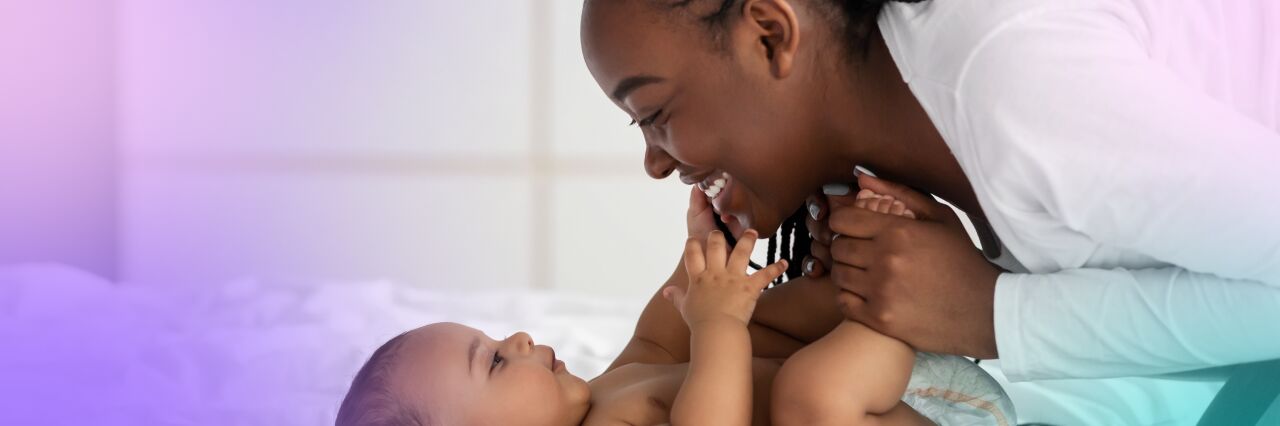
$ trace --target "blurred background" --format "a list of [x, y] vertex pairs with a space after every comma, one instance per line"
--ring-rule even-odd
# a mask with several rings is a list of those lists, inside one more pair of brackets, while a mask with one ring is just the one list
[[245, 277], [342, 280], [383, 279], [432, 288], [557, 289], [622, 295], [651, 293], [675, 268], [682, 242], [686, 189], [675, 180], [654, 182], [641, 169], [643, 140], [626, 115], [608, 101], [587, 72], [578, 45], [578, 0], [399, 1], [229, 0], [0, 0], [0, 189], [0, 263], [64, 262], [121, 282], [144, 284], [201, 284]]
[[498, 339], [521, 329], [553, 347], [574, 373], [589, 378], [602, 371], [626, 341], [642, 306], [677, 265], [684, 239], [687, 189], [677, 181], [653, 181], [642, 170], [643, 137], [595, 85], [579, 52], [579, 0], [307, 0], [0, 0], [0, 343], [0, 424], [214, 424], [329, 425], [354, 373], [374, 349], [395, 334], [429, 323], [451, 320], [475, 327]]
[[[645, 302], [677, 266], [685, 235], [684, 215], [689, 190], [674, 179], [654, 182], [642, 171], [643, 139], [588, 75], [579, 47], [580, 0], [0, 0], [0, 425], [330, 425], [354, 373], [386, 339], [426, 323], [463, 322], [499, 339], [519, 330], [552, 347], [573, 373], [588, 379], [601, 372], [625, 344]], [[1008, 386], [1022, 413], [1059, 404], [1067, 387], [1108, 400], [1146, 397], [1138, 388], [1066, 381], [1051, 389], [1035, 382]], [[1163, 416], [1163, 404], [1134, 405]], [[1205, 401], [1217, 390], [1211, 387], [1192, 400]], [[1054, 423], [1087, 424], [1068, 417]]]

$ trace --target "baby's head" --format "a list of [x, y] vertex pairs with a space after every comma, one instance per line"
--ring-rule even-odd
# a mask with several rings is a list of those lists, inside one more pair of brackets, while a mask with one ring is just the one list
[[526, 333], [518, 333], [498, 342], [475, 329], [452, 323], [440, 323], [425, 326], [402, 334], [390, 340], [377, 350], [356, 375], [338, 413], [336, 426], [465, 425], [516, 425], [520, 424], [557, 426], [581, 424], [589, 405], [589, 390], [585, 381], [569, 373], [550, 347], [535, 344]]

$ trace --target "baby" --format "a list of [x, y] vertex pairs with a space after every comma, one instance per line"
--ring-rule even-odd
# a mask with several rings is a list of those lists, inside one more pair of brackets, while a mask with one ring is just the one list
[[[588, 382], [570, 373], [551, 347], [537, 344], [524, 332], [497, 341], [476, 330], [453, 323], [431, 324], [395, 337], [381, 346], [358, 372], [338, 413], [337, 426], [410, 425], [564, 425], [933, 424], [899, 401], [907, 385], [915, 353], [906, 345], [854, 322], [833, 320], [828, 309], [811, 315], [824, 321], [787, 335], [823, 337], [816, 339], [799, 337], [794, 344], [779, 338], [778, 326], [764, 326], [752, 315], [763, 293], [803, 315], [821, 300], [831, 303], [837, 290], [828, 283], [794, 281], [767, 292], [761, 291], [787, 268], [785, 260], [750, 274], [745, 272], [758, 234], [747, 229], [733, 248], [717, 230], [687, 240], [683, 260], [687, 282], [663, 288], [660, 295], [670, 301], [687, 327], [686, 339], [635, 339], [606, 372]], [[855, 205], [888, 214], [910, 215], [895, 201], [863, 192]]]

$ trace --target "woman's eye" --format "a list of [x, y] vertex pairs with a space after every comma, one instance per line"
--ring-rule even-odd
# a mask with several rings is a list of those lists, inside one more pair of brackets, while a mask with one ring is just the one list
[[659, 110], [653, 114], [645, 118], [638, 120], [632, 120], [631, 125], [638, 125], [642, 127], [647, 127], [652, 125], [663, 111]]
[[491, 372], [501, 363], [503, 359], [499, 354], [499, 353], [495, 351], [490, 368], [490, 372]]

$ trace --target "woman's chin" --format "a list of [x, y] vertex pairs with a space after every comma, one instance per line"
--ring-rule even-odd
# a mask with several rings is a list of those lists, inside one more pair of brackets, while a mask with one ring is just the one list
[[739, 215], [723, 214], [721, 217], [721, 221], [725, 223], [726, 226], [735, 239], [740, 238], [745, 230], [749, 228], [750, 224], [744, 224]]

